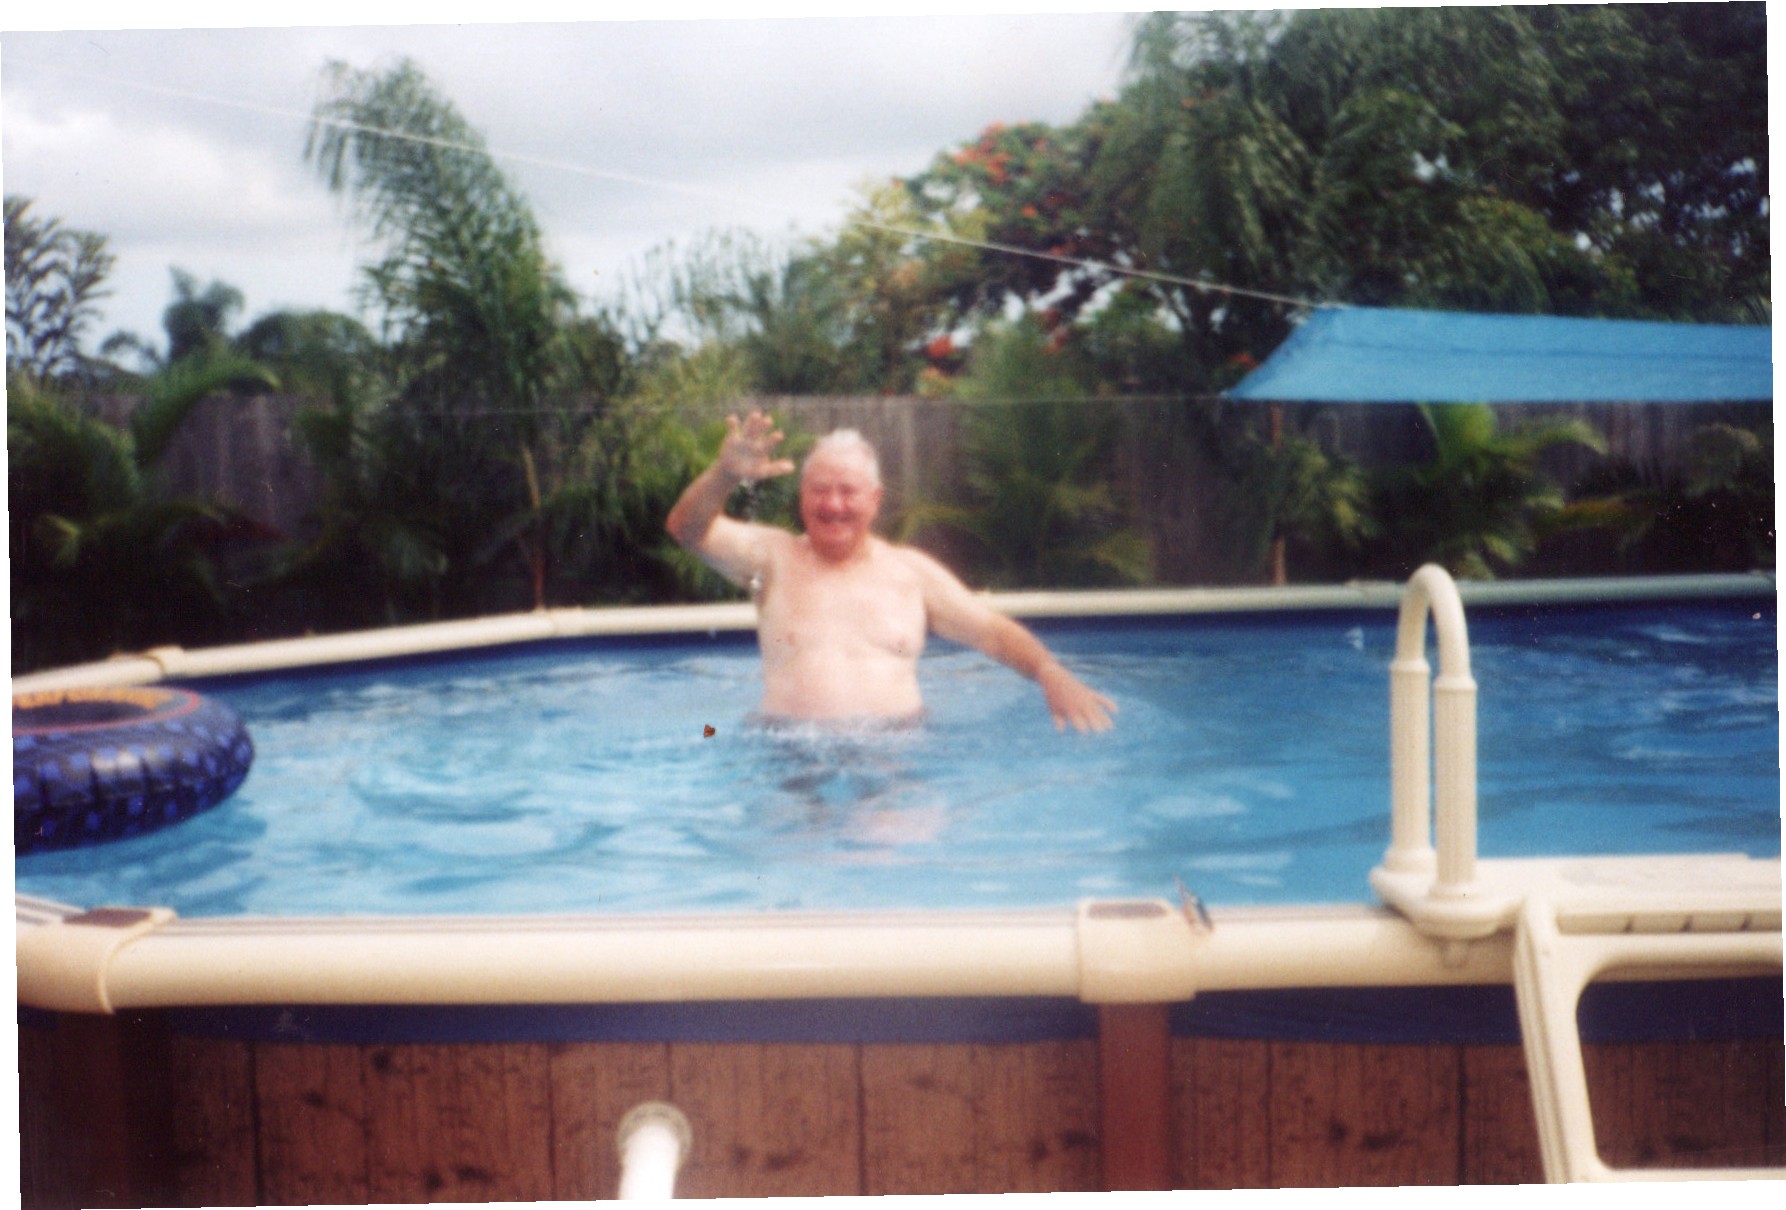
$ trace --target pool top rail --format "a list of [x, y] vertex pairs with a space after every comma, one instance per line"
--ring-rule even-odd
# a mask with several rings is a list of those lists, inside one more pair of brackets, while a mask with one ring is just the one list
[[[565, 607], [523, 613], [195, 649], [168, 646], [14, 678], [13, 691], [131, 685], [400, 658], [527, 643], [578, 638], [746, 633], [755, 630], [755, 607], [747, 601], [696, 605]], [[1220, 588], [1156, 588], [1061, 592], [1008, 592], [983, 594], [992, 606], [1016, 618], [1041, 619], [1397, 608], [1403, 586], [1390, 581], [1330, 585]], [[1465, 606], [1488, 606], [1637, 602], [1652, 600], [1770, 598], [1777, 596], [1773, 572], [1735, 574], [1467, 582], [1458, 586]]]
[[[103, 1013], [125, 1008], [274, 1003], [562, 1003], [846, 996], [1065, 995], [1100, 1004], [1171, 1002], [1222, 989], [1511, 982], [1513, 974], [1510, 922], [1524, 890], [1495, 901], [1495, 878], [1476, 872], [1434, 897], [1434, 870], [1416, 853], [1414, 861], [1386, 862], [1378, 894], [1401, 912], [1361, 905], [1219, 910], [1207, 921], [1162, 900], [1094, 900], [1050, 910], [786, 913], [704, 916], [185, 919], [155, 904], [92, 908], [21, 896], [15, 900], [21, 1003], [37, 1007]], [[637, 609], [573, 609], [187, 652], [177, 647], [18, 679], [14, 691], [223, 675], [585, 636], [748, 631], [753, 608], [728, 604]], [[1158, 590], [994, 596], [994, 604], [1016, 616], [1044, 617], [1397, 607], [1402, 587], [1391, 583], [1285, 589]], [[1461, 602], [1501, 605], [1773, 596], [1771, 574], [1465, 584], [1456, 588]], [[1734, 897], [1675, 914], [1683, 929], [1729, 925], [1779, 934], [1780, 863], [1724, 854], [1692, 859], [1695, 886], [1734, 888]], [[1562, 859], [1501, 864], [1518, 879], [1603, 885], [1614, 899], [1673, 878], [1667, 858]]]

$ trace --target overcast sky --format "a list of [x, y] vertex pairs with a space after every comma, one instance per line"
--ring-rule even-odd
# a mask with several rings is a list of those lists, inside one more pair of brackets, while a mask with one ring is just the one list
[[[306, 123], [327, 60], [376, 68], [408, 55], [484, 136], [491, 151], [529, 158], [502, 165], [533, 206], [552, 254], [586, 300], [607, 296], [655, 248], [718, 229], [745, 228], [767, 236], [832, 230], [863, 183], [911, 173], [995, 121], [1073, 121], [1093, 99], [1115, 95], [1126, 61], [1132, 18], [1118, 11], [921, 16], [487, 22], [492, 11], [525, 18], [556, 10], [521, 0], [504, 6], [432, 4], [427, 11], [469, 24], [295, 25], [290, 22], [343, 19], [337, 4], [280, 5], [251, 18], [285, 26], [216, 28], [243, 19], [238, 4], [209, 19], [202, 6], [154, 6], [94, 17], [79, 3], [44, 15], [64, 28], [0, 33], [0, 145], [6, 193], [34, 198], [34, 213], [106, 235], [117, 260], [96, 337], [124, 328], [161, 343], [160, 314], [171, 298], [170, 266], [238, 287], [247, 301], [237, 325], [274, 309], [316, 307], [352, 311], [356, 268], [371, 252], [349, 213], [302, 160]], [[348, 10], [371, 20], [402, 20], [384, 0], [368, 0]], [[683, 17], [703, 7], [667, 0], [642, 11]], [[152, 21], [189, 28], [117, 29]]]

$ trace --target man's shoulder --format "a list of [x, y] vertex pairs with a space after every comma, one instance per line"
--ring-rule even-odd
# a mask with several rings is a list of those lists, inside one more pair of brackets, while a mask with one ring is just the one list
[[885, 547], [904, 569], [927, 587], [966, 594], [968, 590], [961, 580], [947, 566], [934, 556], [914, 546], [888, 542]]
[[950, 574], [942, 563], [926, 552], [917, 547], [878, 538], [873, 539], [877, 546], [890, 559], [906, 567], [925, 574], [939, 572]]

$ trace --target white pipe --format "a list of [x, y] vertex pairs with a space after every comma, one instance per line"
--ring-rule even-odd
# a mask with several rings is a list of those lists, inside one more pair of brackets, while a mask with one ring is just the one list
[[692, 1129], [685, 1115], [674, 1106], [663, 1102], [646, 1102], [635, 1106], [624, 1116], [617, 1130], [621, 1172], [618, 1190], [618, 1200], [668, 1200], [673, 1197], [675, 1180], [686, 1153], [692, 1145]]
[[1097, 1003], [1177, 1001], [1206, 990], [1378, 985], [1488, 984], [1510, 981], [1511, 943], [1495, 937], [1471, 946], [1465, 961], [1451, 966], [1440, 945], [1393, 912], [1364, 906], [1215, 910], [1213, 931], [1202, 931], [1163, 900], [1091, 902], [1075, 910], [996, 913], [791, 914], [700, 918], [382, 921], [170, 921], [118, 944], [82, 944], [88, 924], [26, 925], [18, 928], [19, 998], [27, 1006], [64, 1011], [102, 1012], [154, 1007], [294, 1003], [357, 1004], [619, 1003], [881, 996], [1062, 996]]
[[1215, 909], [1205, 931], [1164, 900], [1086, 902], [1076, 912], [787, 915], [615, 920], [559, 918], [548, 927], [526, 920], [188, 922], [174, 919], [109, 945], [80, 936], [101, 926], [76, 923], [18, 926], [19, 1001], [44, 1010], [99, 1013], [151, 1008], [281, 1004], [580, 1004], [870, 997], [1029, 996], [1073, 997], [1088, 1003], [1170, 1003], [1221, 990], [1511, 984], [1513, 940], [1504, 931], [1454, 948], [1391, 910], [1361, 906]]
[[[1073, 913], [1064, 909], [1050, 913], [808, 914], [666, 918], [326, 920], [179, 922], [135, 944], [112, 951], [102, 980], [111, 1004], [122, 1007], [247, 1003], [534, 1003], [637, 1002], [825, 996], [974, 995], [997, 989], [1013, 995], [1072, 995], [1078, 980]], [[33, 1003], [31, 968], [65, 950], [51, 928], [20, 932], [20, 996]], [[85, 979], [60, 981], [56, 986], [93, 986]]]

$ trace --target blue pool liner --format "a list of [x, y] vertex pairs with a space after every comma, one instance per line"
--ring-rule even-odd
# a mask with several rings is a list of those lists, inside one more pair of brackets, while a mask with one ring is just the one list
[[[168, 1027], [180, 1034], [242, 1041], [379, 1045], [502, 1042], [1006, 1043], [1093, 1038], [1097, 1034], [1098, 1008], [1073, 999], [1044, 997], [943, 997], [507, 1006], [250, 1006], [164, 1010]], [[1518, 1044], [1520, 1037], [1513, 990], [1507, 985], [1209, 992], [1169, 1008], [1173, 1036], [1402, 1045]], [[1579, 1018], [1583, 1040], [1600, 1043], [1779, 1038], [1783, 1029], [1781, 980], [1760, 978], [1593, 984], [1582, 997]], [[54, 1015], [21, 1007], [20, 1025], [50, 1025]]]

